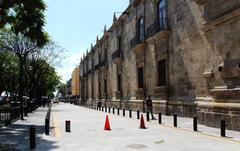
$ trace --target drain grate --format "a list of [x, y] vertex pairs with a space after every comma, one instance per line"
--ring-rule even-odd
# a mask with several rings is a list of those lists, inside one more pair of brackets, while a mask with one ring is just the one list
[[148, 146], [141, 144], [131, 144], [126, 146], [129, 148], [136, 149], [144, 149]]

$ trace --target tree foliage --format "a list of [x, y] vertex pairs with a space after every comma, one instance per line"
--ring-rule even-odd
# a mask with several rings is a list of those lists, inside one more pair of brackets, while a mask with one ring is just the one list
[[0, 7], [0, 29], [10, 29], [16, 34], [21, 33], [30, 39], [35, 42], [37, 42], [38, 46], [44, 46], [48, 41], [48, 37], [47, 33], [45, 33], [43, 28], [45, 23], [45, 19], [44, 12], [46, 8], [46, 6], [43, 0], [1, 0]]

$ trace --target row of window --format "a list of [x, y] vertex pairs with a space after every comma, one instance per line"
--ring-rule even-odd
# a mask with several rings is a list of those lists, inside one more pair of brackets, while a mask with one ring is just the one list
[[[157, 5], [157, 24], [159, 29], [167, 29], [168, 24], [167, 19], [167, 5], [166, 0], [160, 0], [158, 4]], [[138, 28], [137, 32], [138, 30], [138, 41], [140, 42], [144, 42], [145, 40], [145, 21], [143, 17], [141, 17], [138, 21], [137, 28]]]

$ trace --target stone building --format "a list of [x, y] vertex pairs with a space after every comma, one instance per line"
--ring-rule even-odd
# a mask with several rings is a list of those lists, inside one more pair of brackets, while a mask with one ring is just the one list
[[240, 18], [240, 0], [234, 0], [229, 1], [223, 0], [130, 0], [130, 4], [118, 19], [114, 14], [113, 24], [107, 31], [106, 27], [104, 34], [100, 39], [96, 39], [96, 44], [92, 46], [90, 51], [85, 54], [80, 63], [81, 69], [81, 98], [86, 103], [95, 104], [95, 100], [102, 100], [104, 105], [129, 109], [145, 111], [144, 97], [150, 95], [153, 100], [154, 112], [161, 112], [168, 115], [175, 113], [181, 116], [185, 116], [189, 117], [197, 115], [200, 123], [211, 126], [218, 127], [221, 119], [225, 118], [228, 129], [240, 130]]

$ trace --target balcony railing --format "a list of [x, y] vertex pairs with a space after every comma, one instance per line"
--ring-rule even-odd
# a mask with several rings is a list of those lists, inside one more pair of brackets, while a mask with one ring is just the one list
[[105, 66], [106, 64], [106, 60], [101, 60], [99, 64], [100, 68]]
[[95, 64], [95, 70], [99, 70], [100, 69], [100, 65], [99, 62], [96, 66]]
[[139, 36], [135, 36], [134, 38], [130, 40], [130, 48], [132, 48], [136, 46], [136, 45], [140, 43]]
[[115, 50], [112, 54], [112, 60], [114, 60], [118, 58], [121, 58], [122, 56], [122, 51], [118, 49], [119, 50]]
[[92, 70], [90, 68], [88, 71], [88, 74], [92, 74]]
[[154, 23], [147, 28], [147, 38], [148, 38], [161, 31], [168, 31], [169, 29], [169, 19], [167, 18], [161, 18], [159, 21]]

